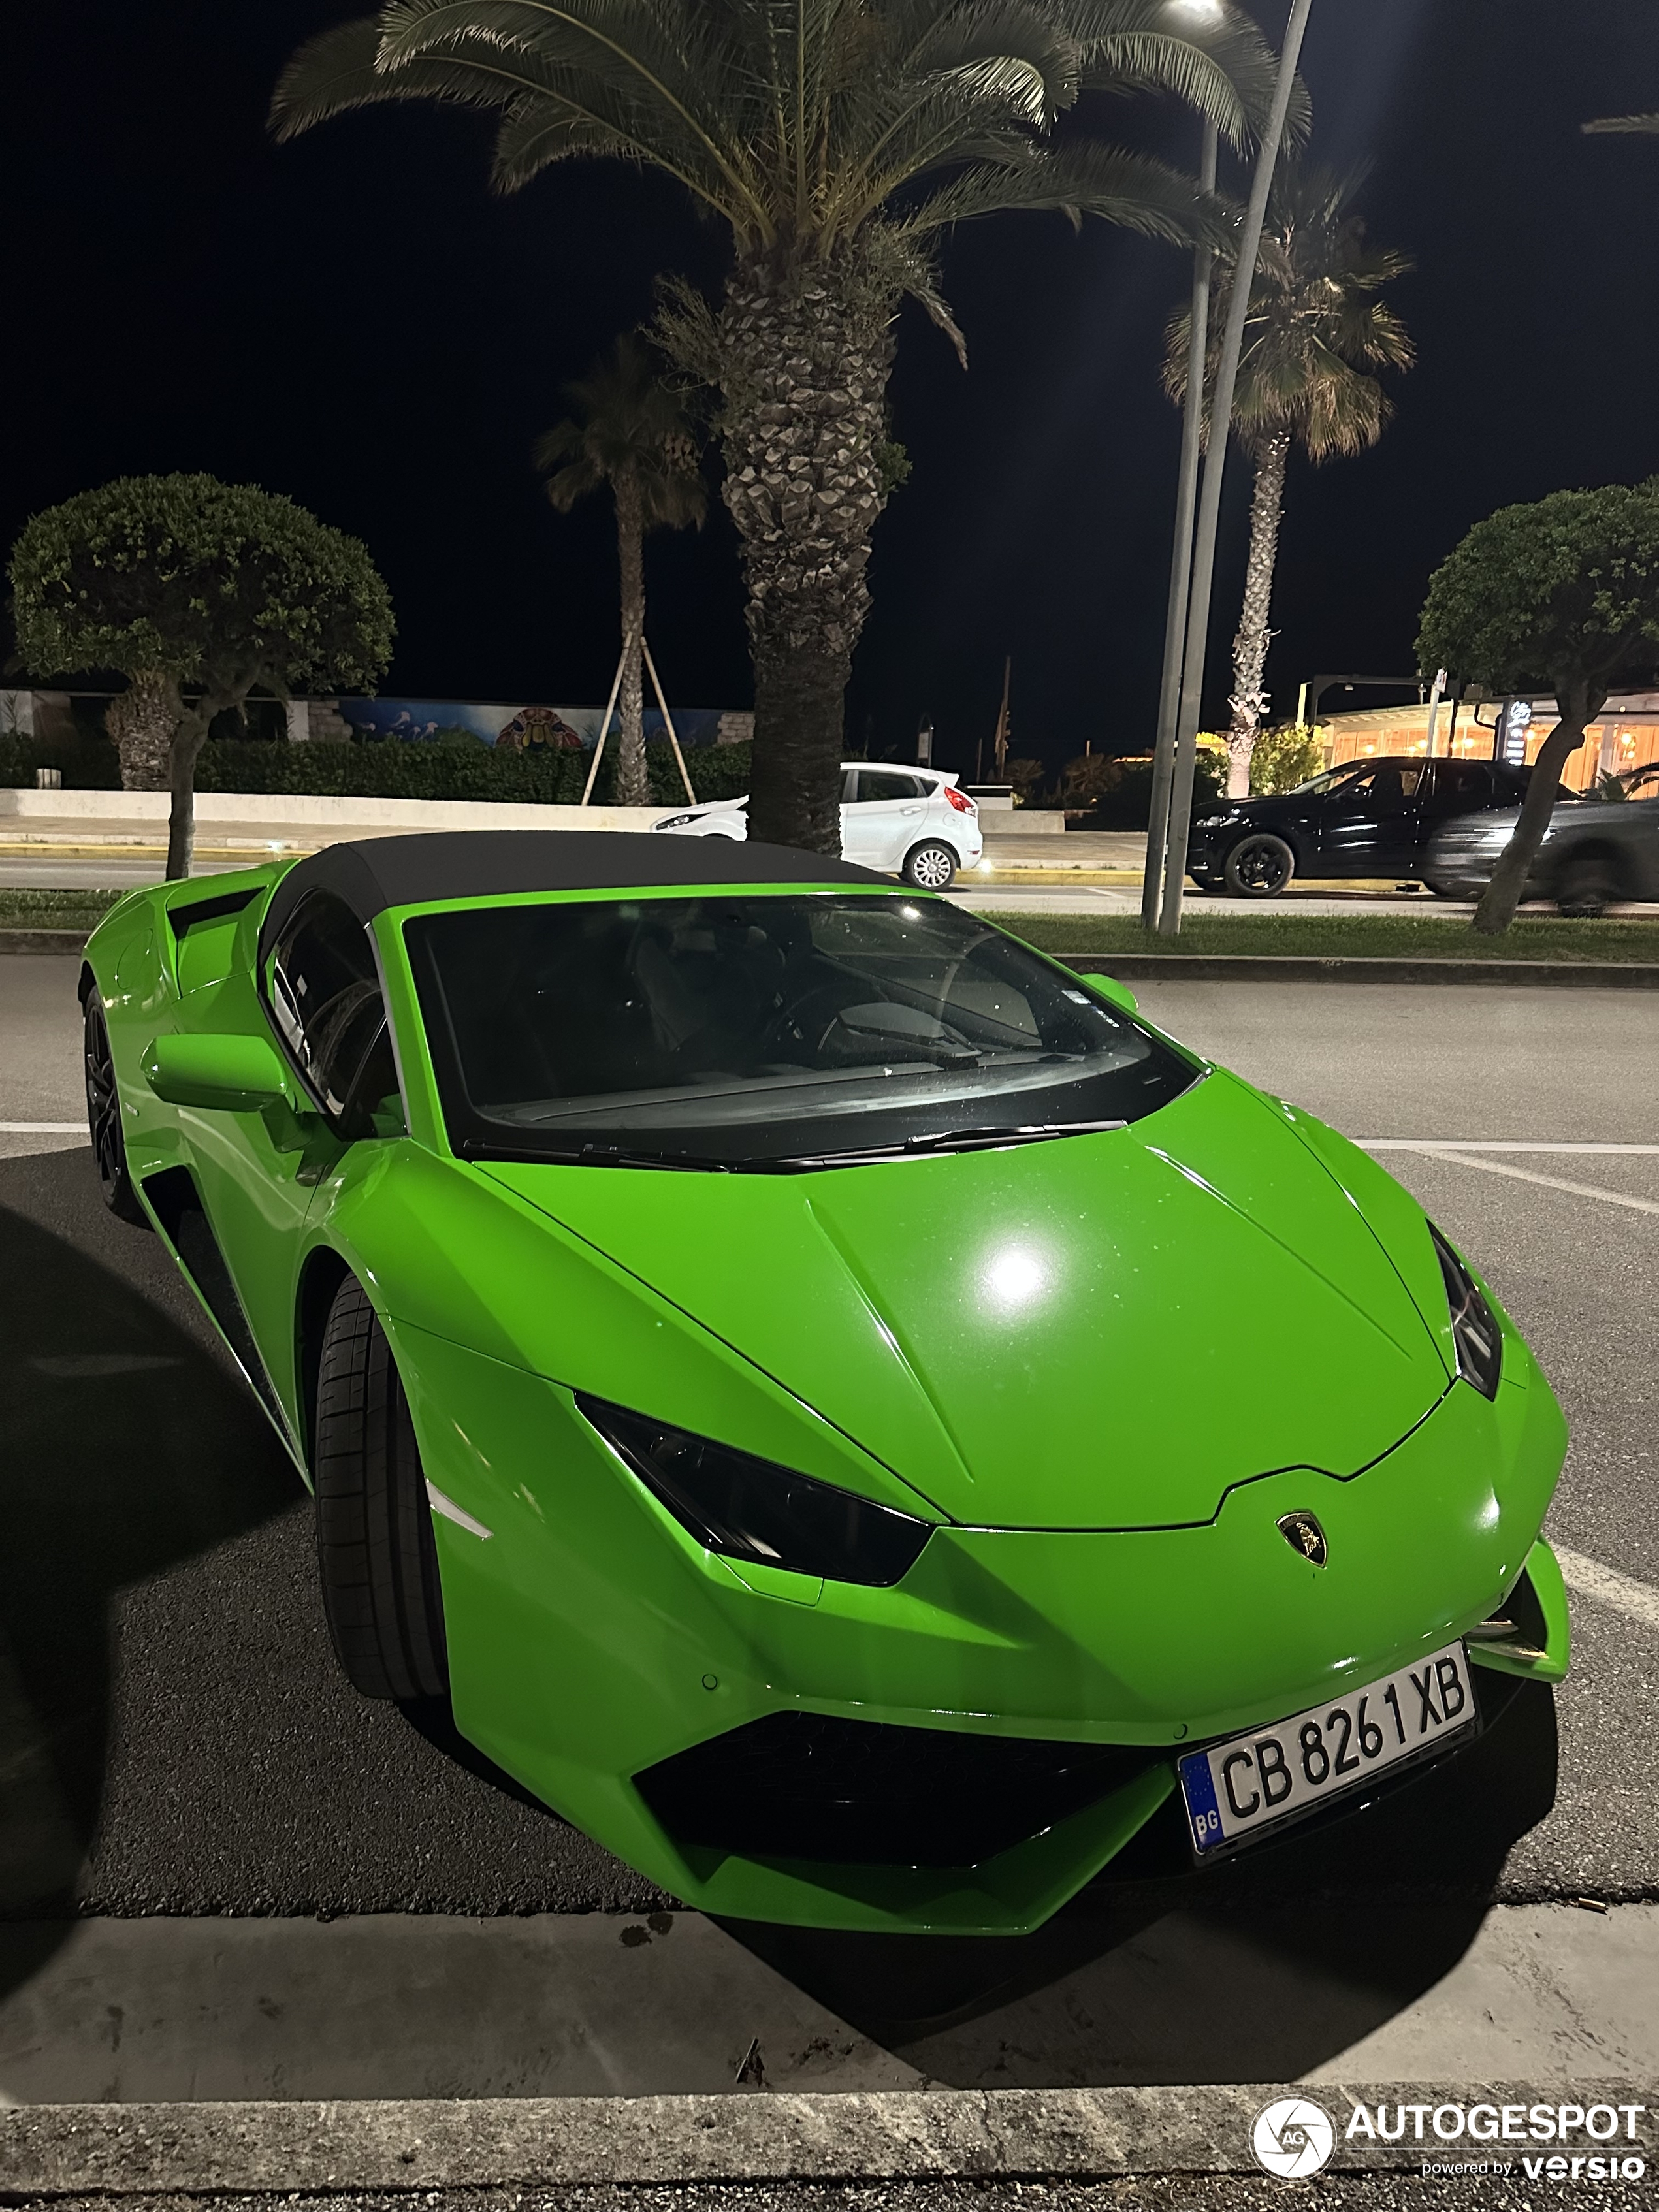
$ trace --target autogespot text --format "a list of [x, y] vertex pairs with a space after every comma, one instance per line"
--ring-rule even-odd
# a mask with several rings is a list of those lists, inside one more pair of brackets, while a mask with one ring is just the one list
[[[1455, 2162], [1425, 2158], [1422, 2168], [1424, 2175], [1495, 2174], [1521, 2169], [1528, 2180], [1639, 2180], [1646, 2174], [1645, 2159], [1610, 2146], [1637, 2141], [1637, 2122], [1647, 2108], [1642, 2104], [1472, 2105], [1448, 2103], [1354, 2104], [1345, 2132], [1346, 2141], [1493, 2143], [1562, 2146], [1558, 2151], [1525, 2151], [1516, 2159], [1490, 2159]], [[1586, 2144], [1608, 2144], [1607, 2150], [1591, 2150]]]

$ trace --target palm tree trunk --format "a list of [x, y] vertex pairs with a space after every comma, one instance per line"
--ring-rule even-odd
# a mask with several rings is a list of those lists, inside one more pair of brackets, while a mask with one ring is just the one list
[[642, 641], [644, 619], [641, 505], [638, 482], [623, 473], [613, 483], [617, 511], [624, 658], [618, 697], [619, 726], [613, 802], [624, 806], [647, 806], [651, 801], [643, 728]]
[[1255, 441], [1255, 475], [1251, 512], [1251, 532], [1243, 606], [1233, 651], [1235, 690], [1230, 700], [1231, 720], [1227, 739], [1230, 760], [1227, 796], [1233, 798], [1248, 796], [1255, 742], [1268, 702], [1263, 685], [1266, 657], [1271, 637], [1270, 621], [1272, 590], [1291, 434], [1281, 429]]
[[171, 675], [154, 669], [131, 672], [127, 690], [115, 696], [106, 714], [106, 727], [117, 746], [123, 788], [136, 791], [161, 791], [169, 788], [169, 753], [174, 732], [184, 713], [178, 684]]
[[733, 273], [719, 319], [726, 500], [739, 533], [749, 595], [748, 618], [754, 665], [756, 721], [749, 830], [756, 838], [826, 854], [840, 854], [839, 764], [844, 744], [844, 692], [870, 600], [866, 576], [872, 532], [886, 500], [877, 452], [886, 437], [885, 393], [893, 352], [893, 293], [855, 257], [793, 274], [747, 264]]

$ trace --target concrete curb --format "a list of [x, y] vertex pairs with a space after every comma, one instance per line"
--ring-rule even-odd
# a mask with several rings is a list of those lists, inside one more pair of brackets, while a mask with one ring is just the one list
[[[399, 2102], [33, 2106], [0, 2112], [0, 2194], [6, 2197], [221, 2191], [417, 2191], [460, 2187], [994, 2176], [1085, 2178], [1144, 2173], [1257, 2172], [1250, 2138], [1255, 2115], [1280, 2095], [1317, 2101], [1336, 2123], [1335, 2171], [1416, 2171], [1426, 2160], [1516, 2159], [1552, 2147], [1523, 2139], [1504, 2143], [1437, 2137], [1427, 2118], [1395, 2144], [1344, 2135], [1355, 2106], [1533, 2107], [1561, 2104], [1559, 2082], [1547, 2087], [1522, 2084], [1252, 2085], [1028, 2090]], [[1658, 2083], [1571, 2082], [1573, 2106], [1640, 2106], [1633, 2142], [1616, 2121], [1621, 2153], [1652, 2156]], [[1565, 2150], [1607, 2154], [1615, 2145], [1587, 2137], [1581, 2124]]]
[[1210, 955], [1069, 952], [1054, 954], [1079, 973], [1103, 972], [1129, 982], [1156, 980], [1363, 982], [1402, 984], [1522, 984], [1628, 989], [1659, 989], [1659, 963], [1331, 956]]
[[84, 948], [90, 933], [83, 930], [0, 927], [0, 954], [79, 954]]

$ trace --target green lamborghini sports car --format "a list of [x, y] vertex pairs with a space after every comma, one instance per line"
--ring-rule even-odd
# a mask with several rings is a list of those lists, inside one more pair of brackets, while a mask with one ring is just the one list
[[1034, 1928], [1121, 1853], [1162, 1834], [1188, 1869], [1330, 1814], [1329, 1823], [1471, 1744], [1527, 1679], [1559, 1680], [1569, 1637], [1560, 1573], [1539, 1533], [1565, 1449], [1563, 1417], [1526, 1344], [1412, 1196], [1331, 1128], [1209, 1064], [1144, 1022], [1121, 986], [1082, 977], [970, 915], [857, 867], [766, 847], [643, 836], [512, 832], [395, 836], [127, 896], [92, 937], [82, 979], [89, 1116], [106, 1202], [163, 1237], [315, 1495], [322, 1601], [341, 1666], [371, 1697], [449, 1700], [456, 1729], [520, 1784], [667, 1890], [711, 1912], [842, 1929], [1010, 1933]]

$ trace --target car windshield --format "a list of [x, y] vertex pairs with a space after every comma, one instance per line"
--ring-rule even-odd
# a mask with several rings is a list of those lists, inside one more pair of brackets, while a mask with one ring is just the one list
[[944, 903], [889, 896], [751, 894], [467, 908], [410, 918], [404, 927], [451, 1144], [459, 1155], [618, 1165], [775, 1169], [879, 1154], [1030, 1140], [1139, 1120], [1187, 1089], [1204, 1071], [1070, 975], [969, 915]]

